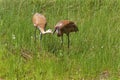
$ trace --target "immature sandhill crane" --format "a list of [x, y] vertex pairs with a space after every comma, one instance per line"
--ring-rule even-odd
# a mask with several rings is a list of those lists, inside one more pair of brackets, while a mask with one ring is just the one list
[[67, 35], [68, 39], [68, 47], [69, 49], [69, 44], [70, 42], [69, 37], [69, 33], [73, 32], [77, 32], [78, 31], [78, 27], [76, 25], [73, 21], [66, 20], [62, 20], [60, 21], [56, 24], [55, 29], [53, 33], [53, 35], [56, 31], [57, 32], [57, 36], [60, 37], [61, 37], [61, 44], [63, 44], [63, 34], [65, 33]]
[[41, 14], [37, 13], [36, 12], [33, 16], [32, 20], [35, 27], [35, 42], [36, 40], [36, 33], [37, 27], [40, 31], [40, 41], [42, 38], [42, 34], [52, 33], [52, 31], [53, 30], [49, 29], [45, 31], [45, 29], [47, 22], [45, 16]]

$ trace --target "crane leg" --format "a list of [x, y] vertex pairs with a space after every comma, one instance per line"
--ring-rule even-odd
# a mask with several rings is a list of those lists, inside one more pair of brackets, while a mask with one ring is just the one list
[[69, 38], [69, 34], [67, 34], [68, 38], [68, 49], [69, 47], [70, 42]]
[[37, 28], [36, 26], [34, 33], [35, 41], [34, 41], [36, 44], [36, 34]]

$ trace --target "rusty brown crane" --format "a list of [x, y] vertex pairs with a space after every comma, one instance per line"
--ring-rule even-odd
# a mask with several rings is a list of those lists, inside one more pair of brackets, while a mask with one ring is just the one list
[[45, 31], [45, 29], [47, 22], [45, 16], [39, 13], [35, 13], [32, 18], [33, 23], [35, 27], [35, 42], [36, 40], [36, 30], [39, 29], [40, 31], [40, 41], [42, 38], [42, 34], [53, 33], [51, 29], [49, 29]]
[[68, 49], [69, 47], [69, 42], [70, 44], [69, 35], [71, 32], [77, 32], [78, 31], [78, 27], [76, 25], [73, 21], [66, 20], [62, 20], [60, 21], [55, 25], [55, 29], [53, 33], [53, 35], [56, 31], [58, 37], [61, 37], [61, 44], [63, 44], [63, 34], [65, 33], [67, 35], [68, 39]]

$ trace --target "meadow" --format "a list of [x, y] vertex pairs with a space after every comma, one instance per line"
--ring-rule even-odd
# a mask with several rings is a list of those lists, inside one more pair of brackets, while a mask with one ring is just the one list
[[[120, 80], [120, 0], [11, 0], [0, 0], [0, 79], [7, 80]], [[40, 42], [39, 35], [39, 31], [37, 31], [37, 41], [38, 42], [34, 43], [34, 27], [32, 21], [32, 15], [37, 12], [38, 12], [46, 16], [48, 22], [46, 28], [49, 28], [53, 30], [55, 25], [58, 21], [66, 19], [74, 21], [78, 25], [79, 32], [73, 33], [70, 34], [70, 49], [67, 48], [67, 37], [68, 36], [64, 35], [64, 45], [60, 47], [60, 38], [57, 37], [56, 34], [48, 34], [44, 35], [42, 40]]]

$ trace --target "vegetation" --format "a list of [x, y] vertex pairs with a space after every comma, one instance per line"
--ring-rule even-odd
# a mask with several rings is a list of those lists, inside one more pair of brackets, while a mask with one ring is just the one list
[[[9, 80], [119, 80], [120, 78], [120, 0], [11, 0], [0, 0], [0, 79]], [[39, 30], [37, 33], [37, 41], [38, 42], [34, 43], [34, 28], [32, 22], [32, 16], [36, 11], [45, 15], [48, 21], [47, 28], [50, 28], [54, 30], [54, 26], [59, 20], [68, 19], [74, 21], [78, 26], [79, 32], [75, 33], [71, 33], [70, 38], [71, 40], [70, 49], [67, 48], [67, 39], [64, 35], [64, 44], [61, 48], [60, 43], [60, 39], [55, 35], [49, 35], [51, 34], [44, 35], [41, 41], [39, 39]]]

